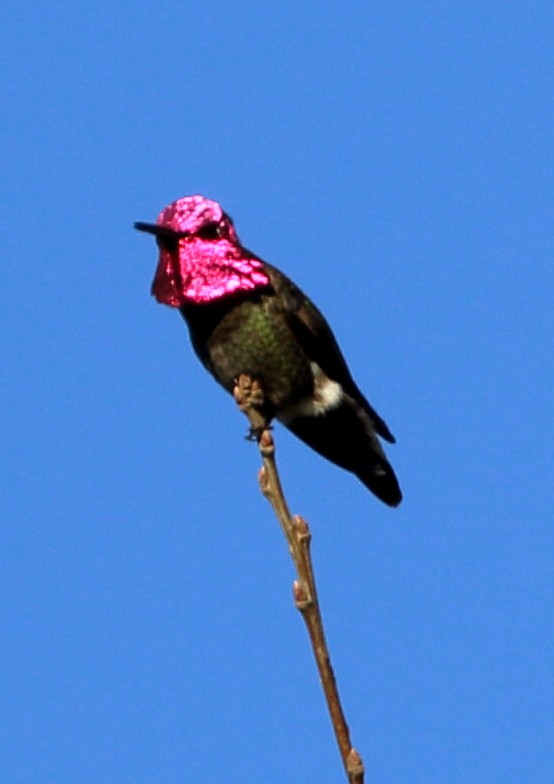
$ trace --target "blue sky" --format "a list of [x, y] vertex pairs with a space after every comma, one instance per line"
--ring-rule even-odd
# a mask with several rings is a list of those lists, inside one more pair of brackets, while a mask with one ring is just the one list
[[1, 136], [4, 264], [1, 338], [4, 373], [0, 550], [0, 779], [8, 784], [169, 784], [192, 781], [338, 782], [342, 773], [302, 624], [291, 604], [290, 585], [294, 575], [280, 532], [256, 486], [257, 449], [242, 438], [247, 424], [194, 357], [180, 317], [148, 295], [156, 258], [153, 241], [130, 228], [179, 196], [199, 192], [223, 202], [246, 245], [293, 277], [328, 315], [358, 383], [398, 437], [390, 452], [406, 497], [398, 511], [381, 506], [353, 477], [328, 464], [277, 426], [278, 458], [291, 507], [308, 518], [327, 632], [353, 738], [366, 763], [368, 782], [443, 784], [550, 784], [554, 780], [552, 400], [553, 396], [552, 238], [554, 15], [552, 3], [213, 3], [31, 3], [24, 0], [0, 11], [3, 85]]

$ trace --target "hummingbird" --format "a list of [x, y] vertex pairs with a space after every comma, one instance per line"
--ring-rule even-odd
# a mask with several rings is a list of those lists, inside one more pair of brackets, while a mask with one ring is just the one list
[[188, 326], [192, 346], [203, 365], [228, 392], [232, 393], [237, 379], [243, 374], [260, 383], [263, 391], [263, 414], [268, 425], [274, 418], [323, 457], [356, 475], [366, 487], [387, 505], [396, 507], [403, 498], [397, 479], [377, 437], [394, 444], [395, 439], [385, 422], [372, 407], [356, 385], [333, 333], [323, 315], [304, 293], [283, 273], [243, 246], [238, 237], [233, 221], [217, 202], [198, 194], [178, 199], [162, 210], [155, 223], [136, 222], [134, 228], [154, 235], [159, 248], [159, 258], [151, 290], [157, 301], [178, 309]]

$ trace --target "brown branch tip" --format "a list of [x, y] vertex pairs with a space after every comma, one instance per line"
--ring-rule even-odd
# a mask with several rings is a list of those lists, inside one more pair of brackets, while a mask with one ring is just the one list
[[257, 439], [263, 465], [258, 474], [260, 489], [271, 505], [284, 533], [298, 577], [293, 583], [293, 595], [296, 606], [305, 622], [341, 758], [349, 784], [364, 784], [364, 769], [361, 757], [351, 744], [349, 730], [342, 707], [325, 637], [318, 599], [314, 572], [310, 552], [311, 532], [305, 519], [299, 515], [291, 516], [283, 491], [275, 459], [275, 444], [266, 418], [262, 412], [264, 394], [260, 383], [246, 375], [241, 375], [237, 380], [233, 395], [240, 410], [247, 416], [250, 423], [249, 437]]

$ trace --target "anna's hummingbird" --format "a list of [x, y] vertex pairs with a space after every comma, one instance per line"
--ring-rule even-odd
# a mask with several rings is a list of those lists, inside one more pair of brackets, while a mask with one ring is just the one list
[[308, 445], [334, 463], [352, 472], [379, 498], [390, 506], [398, 506], [402, 497], [398, 482], [376, 435], [394, 444], [395, 439], [385, 423], [373, 409], [355, 384], [335, 338], [323, 315], [298, 287], [282, 273], [245, 248], [239, 240], [232, 220], [217, 202], [197, 195], [178, 199], [159, 214], [156, 224], [138, 222], [135, 228], [155, 235], [160, 254], [151, 292], [159, 302], [178, 308], [188, 325], [193, 348], [205, 367], [227, 391], [232, 392], [238, 377], [243, 373], [260, 382], [264, 395], [264, 414], [268, 422], [275, 417]]

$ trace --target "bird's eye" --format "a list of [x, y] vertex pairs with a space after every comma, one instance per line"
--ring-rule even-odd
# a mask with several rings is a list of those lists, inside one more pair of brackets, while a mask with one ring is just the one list
[[212, 240], [217, 239], [221, 236], [220, 227], [218, 223], [208, 223], [196, 232], [196, 236], [202, 239], [208, 240]]

